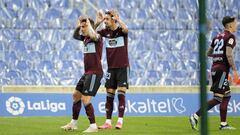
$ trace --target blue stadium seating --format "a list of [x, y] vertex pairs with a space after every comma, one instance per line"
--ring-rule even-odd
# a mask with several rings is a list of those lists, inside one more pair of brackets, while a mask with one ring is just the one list
[[29, 63], [28, 62], [24, 60], [19, 60], [21, 61], [17, 61], [15, 65], [15, 70], [19, 71], [20, 72], [22, 77], [25, 77], [25, 73], [30, 69]]
[[[75, 85], [82, 74], [84, 69], [83, 62], [83, 43], [72, 38], [73, 31], [76, 26], [76, 21], [80, 15], [86, 14], [94, 19], [96, 11], [84, 1], [77, 0], [3, 0], [0, 3], [3, 8], [0, 9], [0, 85], [9, 85], [13, 84], [20, 85]], [[129, 54], [131, 70], [130, 73], [130, 85], [199, 85], [198, 40], [198, 0], [184, 0], [180, 1], [176, 0], [110, 0], [88, 0], [99, 9], [117, 9], [120, 16], [128, 26], [129, 30]], [[233, 15], [240, 18], [240, 4], [239, 0], [220, 1], [207, 0], [207, 16], [210, 22], [211, 26], [207, 36], [207, 43], [210, 44], [212, 38], [223, 29], [220, 19], [226, 15]], [[240, 56], [238, 44], [234, 52], [237, 66], [240, 71], [240, 61], [238, 60]], [[104, 49], [103, 54], [103, 67], [105, 72], [107, 67], [106, 58]], [[237, 40], [240, 40], [240, 32], [236, 33]], [[209, 70], [211, 63], [211, 59], [207, 60]]]
[[7, 68], [7, 64], [2, 60], [0, 60], [0, 74], [3, 74], [4, 72]]
[[19, 71], [14, 70], [10, 70], [5, 73], [5, 77], [11, 80], [14, 80], [15, 82], [15, 79], [19, 79], [21, 74]]

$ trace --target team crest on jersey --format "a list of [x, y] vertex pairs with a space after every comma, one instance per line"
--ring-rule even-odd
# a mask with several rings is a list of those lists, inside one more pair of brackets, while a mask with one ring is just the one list
[[228, 42], [228, 43], [232, 45], [234, 41], [233, 37], [232, 39], [231, 37]]

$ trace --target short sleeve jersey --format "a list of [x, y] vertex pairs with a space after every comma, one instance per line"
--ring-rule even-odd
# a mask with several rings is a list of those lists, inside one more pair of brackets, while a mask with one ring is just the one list
[[129, 66], [128, 51], [128, 34], [123, 32], [122, 33], [122, 28], [118, 27], [117, 29], [113, 31], [109, 29], [103, 29], [97, 32], [102, 36], [105, 37], [106, 43], [106, 52], [107, 58], [108, 68], [120, 68], [127, 67]]
[[213, 52], [211, 56], [212, 56], [213, 63], [212, 68], [215, 69], [220, 69], [225, 71], [229, 71], [230, 67], [230, 66], [227, 59], [226, 52], [226, 48], [227, 46], [232, 48], [233, 49], [235, 47], [236, 43], [235, 36], [231, 33], [230, 32], [225, 30], [225, 31], [219, 34], [212, 40], [211, 47], [213, 48]]

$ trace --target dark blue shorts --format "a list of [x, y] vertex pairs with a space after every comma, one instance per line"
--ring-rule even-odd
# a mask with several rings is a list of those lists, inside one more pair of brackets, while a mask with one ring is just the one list
[[107, 88], [117, 89], [117, 87], [126, 87], [128, 90], [129, 80], [129, 67], [126, 67], [122, 68], [114, 68], [108, 69], [108, 70], [105, 76], [106, 81], [105, 86]]

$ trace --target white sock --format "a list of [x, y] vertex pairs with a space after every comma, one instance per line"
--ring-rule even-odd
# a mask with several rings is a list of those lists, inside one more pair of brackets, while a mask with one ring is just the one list
[[227, 124], [227, 122], [222, 122], [220, 123], [222, 126], [226, 126]]
[[123, 123], [123, 118], [119, 117], [118, 120], [118, 122]]
[[194, 112], [193, 117], [198, 120], [199, 118], [199, 116], [195, 113]]
[[76, 125], [78, 121], [79, 120], [76, 120], [72, 119], [71, 122], [72, 124]]
[[106, 122], [104, 122], [111, 125], [111, 119], [106, 119]]
[[97, 127], [96, 123], [92, 123], [94, 124], [90, 124], [90, 127], [94, 128], [98, 128]]

